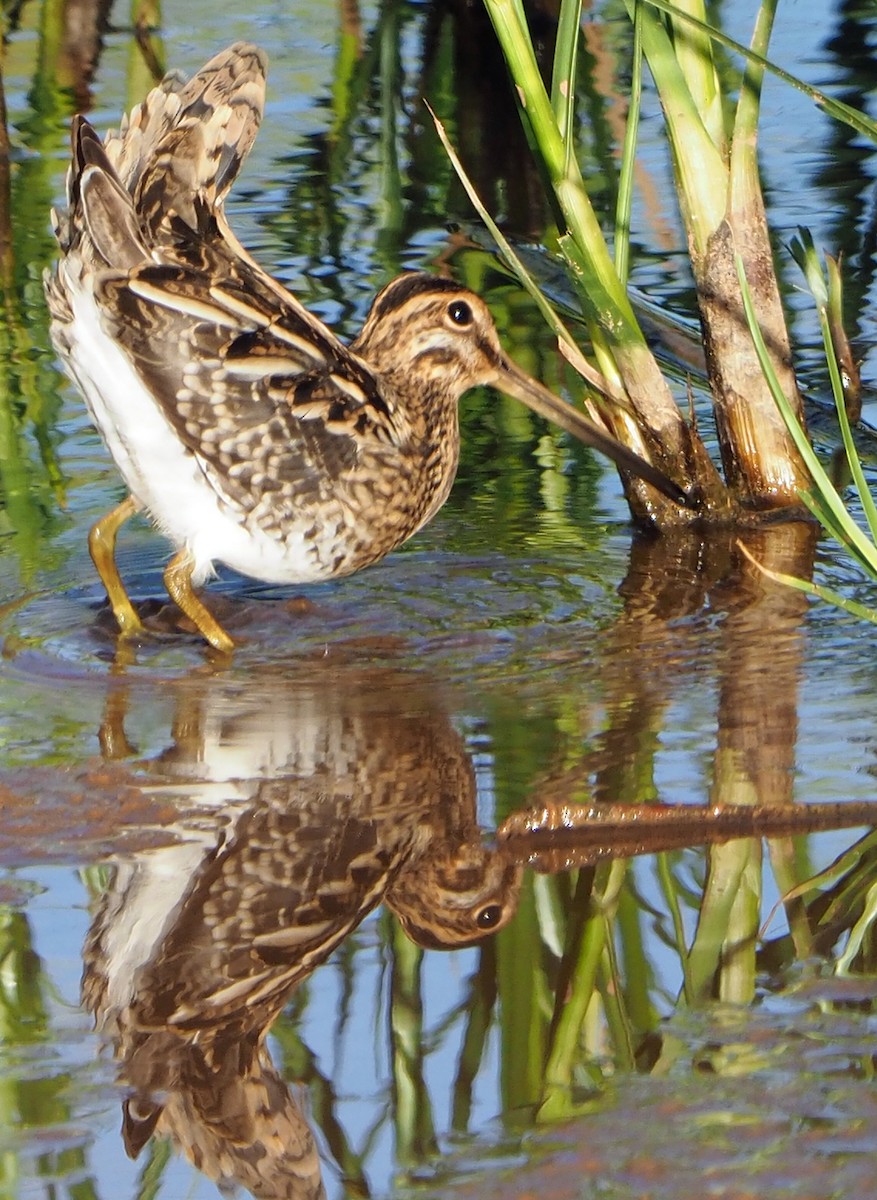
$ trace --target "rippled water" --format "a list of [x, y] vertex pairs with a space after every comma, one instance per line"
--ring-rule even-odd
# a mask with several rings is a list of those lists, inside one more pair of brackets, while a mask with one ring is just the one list
[[[217, 1196], [220, 1175], [261, 1196], [327, 1195], [814, 1196], [867, 1193], [873, 1172], [874, 850], [869, 821], [829, 814], [821, 831], [703, 845], [712, 835], [618, 837], [587, 858], [579, 842], [558, 847], [514, 833], [513, 814], [571, 802], [675, 807], [744, 802], [759, 810], [873, 800], [875, 665], [870, 628], [758, 581], [726, 537], [666, 547], [632, 535], [615, 475], [509, 401], [478, 393], [463, 401], [464, 455], [452, 500], [423, 534], [376, 568], [334, 585], [283, 591], [223, 573], [209, 596], [242, 646], [230, 665], [214, 662], [197, 641], [171, 632], [119, 651], [86, 548], [87, 527], [122, 496], [116, 473], [49, 351], [38, 274], [52, 254], [46, 211], [61, 196], [71, 98], [52, 87], [49, 7], [26, 3], [11, 34], [3, 73], [14, 144], [15, 317], [3, 355], [0, 740], [0, 1191], [11, 1196]], [[526, 366], [557, 387], [561, 368], [532, 307], [499, 269], [428, 130], [417, 95], [436, 97], [512, 232], [523, 239], [545, 227], [503, 98], [490, 108], [497, 84], [466, 90], [464, 25], [430, 4], [348, 8], [298, 2], [221, 12], [198, 3], [165, 5], [160, 44], [169, 66], [189, 71], [234, 38], [256, 38], [271, 52], [270, 96], [263, 132], [228, 210], [242, 240], [325, 318], [352, 335], [377, 287], [400, 268], [443, 264], [489, 298], [505, 342]], [[872, 153], [839, 135], [805, 96], [768, 84], [763, 147], [772, 217], [780, 240], [802, 222], [847, 262], [851, 320], [871, 388]], [[634, 285], [678, 322], [682, 340], [666, 353], [680, 386], [695, 355], [690, 292], [654, 120], [644, 121]], [[789, 3], [773, 44], [778, 61], [851, 99], [868, 71], [872, 16]], [[106, 126], [147, 86], [147, 74], [118, 13], [92, 82], [92, 118]], [[134, 596], [160, 630], [174, 623], [161, 602], [165, 543], [136, 521], [124, 533], [118, 561]], [[613, 108], [584, 90], [596, 187], [607, 200]], [[805, 375], [819, 400], [815, 323], [790, 266], [786, 278]], [[819, 545], [818, 574], [864, 600], [870, 591], [832, 546]], [[808, 549], [808, 531], [771, 530], [752, 545], [782, 565]], [[625, 35], [603, 4], [585, 26], [595, 63]], [[737, 6], [731, 32], [746, 40], [748, 5]]]

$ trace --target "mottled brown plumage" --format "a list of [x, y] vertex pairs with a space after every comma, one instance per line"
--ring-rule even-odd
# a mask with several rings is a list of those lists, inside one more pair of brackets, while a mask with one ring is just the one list
[[[482, 940], [506, 925], [516, 910], [523, 869], [484, 841], [476, 817], [476, 777], [465, 745], [428, 683], [387, 670], [353, 671], [322, 663], [312, 676], [267, 672], [243, 688], [233, 679], [193, 677], [179, 682], [173, 743], [140, 767], [148, 783], [180, 804], [179, 842], [128, 855], [118, 864], [98, 902], [84, 950], [83, 1001], [113, 1045], [127, 1093], [122, 1127], [128, 1153], [136, 1155], [153, 1134], [168, 1136], [207, 1176], [269, 1200], [302, 1200], [322, 1195], [318, 1150], [298, 1105], [271, 1062], [266, 1035], [288, 997], [382, 901], [419, 945], [456, 949]], [[124, 742], [118, 731], [102, 742]]]
[[67, 208], [54, 219], [62, 253], [57, 272], [45, 280], [54, 340], [128, 486], [130, 497], [92, 530], [89, 546], [123, 633], [141, 627], [115, 565], [117, 529], [133, 512], [144, 509], [177, 547], [164, 577], [170, 593], [213, 646], [229, 650], [234, 643], [192, 591], [220, 561], [256, 578], [285, 584], [343, 576], [378, 561], [426, 523], [446, 499], [455, 476], [459, 447], [457, 401], [468, 388], [485, 383], [514, 396], [678, 501], [683, 495], [665, 476], [520, 371], [502, 351], [489, 311], [478, 297], [448, 280], [414, 272], [393, 280], [376, 298], [361, 334], [349, 348], [252, 260], [230, 231], [222, 202], [259, 130], [265, 93], [265, 58], [253, 45], [237, 44], [217, 56], [186, 84], [167, 79], [103, 143], [83, 118], [75, 119]]

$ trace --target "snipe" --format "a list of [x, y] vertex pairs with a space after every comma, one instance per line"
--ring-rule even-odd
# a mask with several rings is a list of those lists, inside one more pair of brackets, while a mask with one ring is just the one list
[[259, 48], [239, 42], [215, 57], [185, 85], [166, 79], [103, 143], [83, 117], [74, 119], [67, 209], [53, 216], [62, 253], [56, 273], [46, 279], [53, 339], [127, 485], [129, 497], [91, 529], [89, 547], [123, 635], [142, 628], [114, 561], [118, 529], [133, 513], [144, 509], [177, 549], [163, 576], [169, 593], [213, 647], [229, 651], [234, 642], [193, 591], [219, 561], [260, 580], [281, 583], [316, 581], [349, 574], [382, 558], [423, 526], [446, 500], [455, 474], [459, 447], [457, 401], [467, 389], [483, 383], [512, 395], [677, 501], [683, 494], [659, 470], [624, 447], [517, 368], [502, 350], [488, 309], [476, 295], [446, 279], [414, 272], [395, 279], [376, 297], [360, 336], [348, 347], [253, 261], [227, 225], [222, 204], [257, 134], [264, 104], [266, 60]]

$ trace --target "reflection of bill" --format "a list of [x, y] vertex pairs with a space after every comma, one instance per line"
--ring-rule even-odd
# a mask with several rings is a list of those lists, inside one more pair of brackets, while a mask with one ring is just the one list
[[163, 785], [189, 805], [185, 840], [176, 846], [144, 852], [118, 867], [98, 906], [85, 948], [84, 1000], [114, 1045], [130, 1095], [124, 1106], [123, 1134], [128, 1152], [136, 1156], [154, 1132], [169, 1135], [204, 1174], [238, 1184], [260, 1197], [310, 1197], [324, 1194], [314, 1137], [268, 1055], [264, 1038], [289, 994], [383, 900], [420, 946], [468, 946], [505, 925], [514, 911], [522, 869], [483, 844], [475, 813], [475, 779], [465, 748], [440, 706], [411, 681], [387, 672], [357, 671], [296, 680], [267, 680], [256, 694], [209, 680], [185, 685], [172, 745], [158, 763]]
[[790, 805], [696, 805], [550, 802], [511, 814], [497, 830], [497, 840], [511, 860], [526, 862], [530, 868], [543, 873], [556, 873], [609, 860], [685, 848], [720, 844], [739, 839], [782, 837], [862, 826], [877, 826], [877, 803], [843, 802]]

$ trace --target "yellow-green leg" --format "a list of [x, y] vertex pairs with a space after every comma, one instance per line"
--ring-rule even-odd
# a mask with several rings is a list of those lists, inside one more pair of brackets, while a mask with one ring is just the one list
[[188, 551], [183, 549], [173, 557], [164, 572], [164, 581], [169, 595], [196, 627], [205, 639], [217, 650], [228, 652], [234, 649], [234, 642], [193, 591], [191, 580], [194, 563]]
[[122, 635], [127, 636], [142, 632], [143, 628], [119, 574], [115, 559], [115, 549], [118, 532], [123, 523], [138, 511], [140, 505], [130, 496], [95, 524], [90, 531], [88, 541], [90, 555], [104, 586]]

